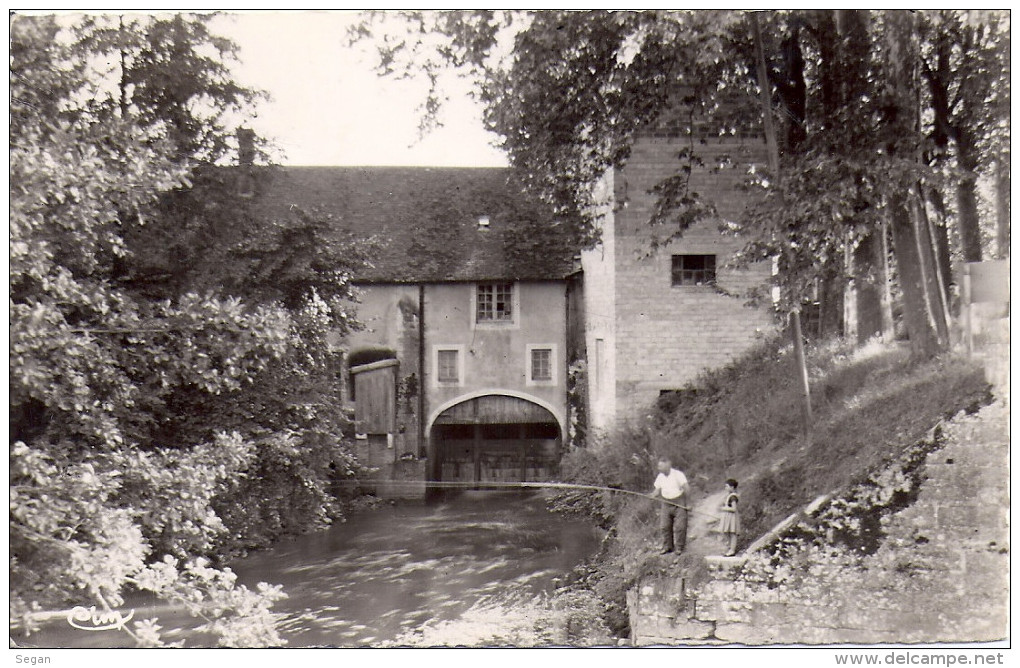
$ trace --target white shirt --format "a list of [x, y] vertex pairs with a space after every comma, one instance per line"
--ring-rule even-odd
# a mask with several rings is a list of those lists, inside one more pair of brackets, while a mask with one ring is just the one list
[[679, 497], [687, 491], [688, 483], [684, 473], [672, 467], [667, 475], [660, 473], [655, 480], [654, 484], [654, 488], [661, 491], [662, 497], [666, 499], [674, 499]]

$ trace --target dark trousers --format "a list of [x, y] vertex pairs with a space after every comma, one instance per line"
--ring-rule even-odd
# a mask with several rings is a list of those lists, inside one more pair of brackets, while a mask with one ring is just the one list
[[682, 495], [679, 499], [673, 499], [668, 502], [661, 502], [660, 517], [660, 525], [663, 541], [662, 550], [675, 550], [682, 553], [686, 546], [688, 518], [688, 510], [672, 504], [686, 505], [686, 501]]

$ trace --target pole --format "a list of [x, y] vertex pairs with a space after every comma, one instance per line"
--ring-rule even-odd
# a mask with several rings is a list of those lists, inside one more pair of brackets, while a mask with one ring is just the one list
[[[426, 401], [425, 392], [425, 356], [426, 352], [425, 339], [425, 283], [419, 285], [418, 304], [418, 421], [418, 451], [419, 459], [423, 456], [428, 457], [430, 453], [426, 451], [425, 416]], [[430, 461], [428, 465], [433, 466], [434, 462]]]
[[802, 406], [803, 432], [806, 440], [810, 442], [813, 418], [810, 394], [809, 376], [807, 370], [799, 312], [795, 310], [791, 314], [791, 320], [796, 360], [798, 367], [798, 373], [803, 397]]
[[[660, 496], [652, 497], [646, 493], [614, 487], [573, 483], [549, 482], [514, 482], [490, 481], [479, 483], [471, 481], [435, 481], [397, 480], [373, 480], [373, 482], [391, 484], [396, 487], [405, 486], [476, 490], [483, 489], [552, 489], [607, 492], [640, 497], [684, 509], [692, 513], [715, 518], [715, 512], [699, 512], [687, 505], [676, 503]], [[353, 480], [341, 481], [341, 484], [359, 485], [361, 481]]]
[[[757, 56], [757, 75], [759, 86], [769, 164], [777, 190], [782, 199], [781, 178], [778, 145], [771, 106], [769, 82], [761, 30], [757, 15], [754, 11], [750, 14], [756, 46]], [[792, 308], [790, 313], [791, 327], [802, 397], [801, 406], [804, 438], [809, 441], [811, 437], [812, 413], [809, 379], [806, 364], [806, 356], [804, 350], [799, 303]]]

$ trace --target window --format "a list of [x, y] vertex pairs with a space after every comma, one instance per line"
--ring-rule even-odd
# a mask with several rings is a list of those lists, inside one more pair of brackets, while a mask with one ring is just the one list
[[526, 348], [526, 366], [525, 370], [527, 386], [549, 386], [557, 384], [557, 348], [555, 344], [543, 343], [545, 344], [528, 344]]
[[537, 348], [531, 350], [531, 378], [535, 381], [552, 381], [552, 351], [547, 348]]
[[444, 343], [431, 346], [430, 363], [431, 370], [427, 373], [431, 387], [436, 388], [459, 386], [464, 384], [467, 360], [464, 345]]
[[672, 255], [672, 286], [691, 286], [714, 285], [716, 281], [716, 255], [695, 255]]
[[437, 380], [441, 383], [459, 383], [459, 350], [437, 350]]
[[504, 322], [509, 323], [513, 321], [513, 283], [491, 283], [489, 284], [479, 284], [477, 288], [476, 311], [476, 323], [489, 323]]

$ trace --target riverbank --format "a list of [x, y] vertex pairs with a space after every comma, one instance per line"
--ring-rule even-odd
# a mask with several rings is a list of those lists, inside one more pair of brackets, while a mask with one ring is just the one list
[[981, 368], [966, 360], [950, 357], [918, 362], [902, 346], [873, 344], [858, 351], [834, 342], [810, 348], [808, 360], [815, 411], [814, 435], [810, 442], [801, 438], [792, 353], [777, 342], [699, 380], [696, 391], [683, 393], [657, 408], [646, 424], [590, 443], [588, 449], [572, 452], [564, 462], [565, 480], [595, 484], [621, 484], [632, 489], [649, 488], [655, 459], [664, 453], [686, 472], [693, 488], [691, 534], [687, 552], [678, 558], [657, 555], [658, 537], [655, 504], [605, 495], [558, 495], [556, 507], [599, 519], [612, 537], [591, 568], [585, 585], [603, 601], [605, 623], [616, 637], [630, 633], [626, 593], [645, 578], [670, 577], [682, 572], [692, 587], [707, 577], [704, 556], [724, 552], [719, 536], [708, 531], [723, 481], [731, 476], [740, 480], [741, 510], [745, 530], [740, 543], [741, 550], [792, 512], [822, 495], [845, 487], [895, 458], [919, 440], [938, 422], [965, 409], [973, 411], [991, 399]]
[[907, 450], [904, 455], [863, 482], [818, 503], [800, 520], [777, 532], [763, 548], [745, 558], [712, 558], [709, 579], [700, 587], [689, 587], [682, 577], [646, 578], [629, 595], [632, 634], [635, 644], [840, 644], [982, 642], [1002, 640], [1008, 636], [1009, 562], [1009, 471], [1008, 400], [999, 399], [971, 416], [963, 412], [933, 429], [929, 437]]

